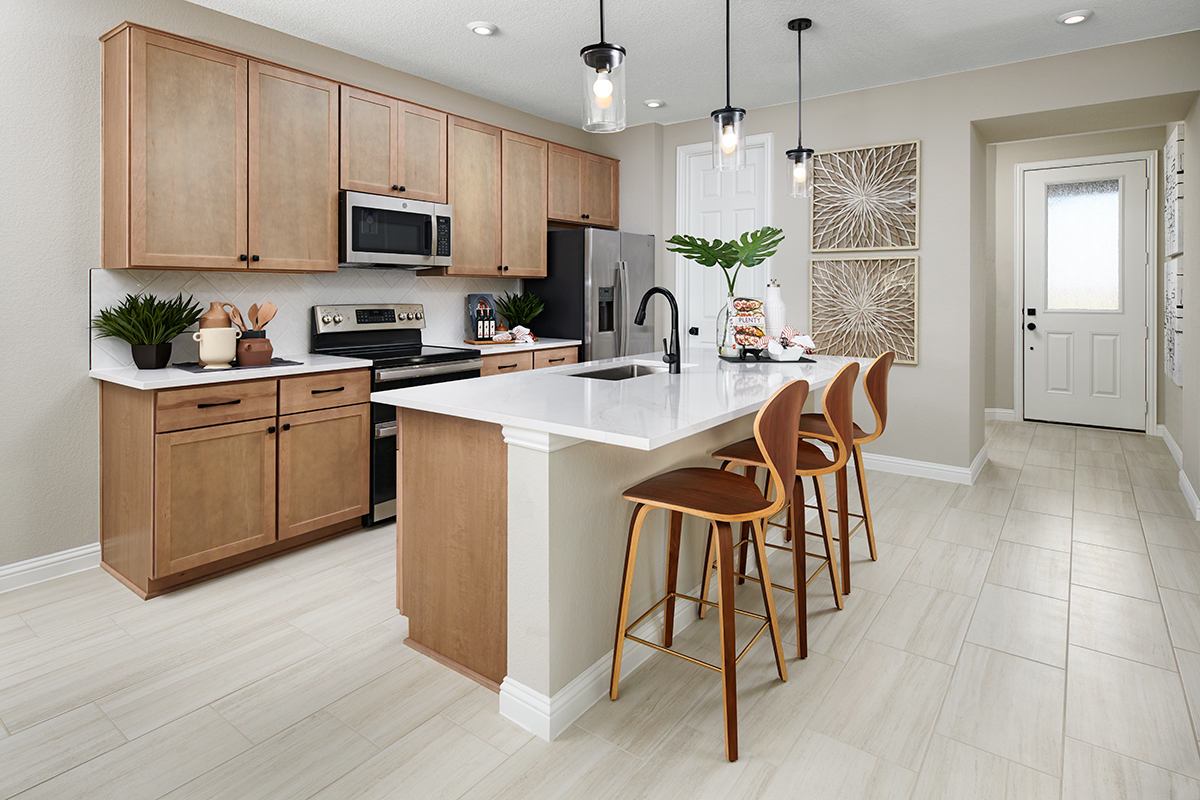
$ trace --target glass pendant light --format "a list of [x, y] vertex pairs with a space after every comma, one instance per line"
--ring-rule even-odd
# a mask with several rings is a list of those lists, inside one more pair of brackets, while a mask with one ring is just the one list
[[595, 133], [619, 132], [626, 127], [624, 59], [627, 51], [622, 47], [608, 43], [604, 39], [604, 3], [600, 0], [600, 42], [583, 48], [580, 52], [583, 65], [584, 93], [584, 115], [583, 130]]
[[744, 109], [731, 107], [730, 102], [730, 0], [726, 0], [726, 107], [712, 112], [713, 150], [713, 167], [721, 171], [739, 170], [745, 167], [745, 145], [743, 129], [743, 123], [746, 113]]
[[786, 155], [790, 161], [788, 178], [790, 186], [788, 195], [797, 198], [811, 197], [812, 187], [811, 167], [814, 150], [803, 147], [801, 122], [802, 76], [802, 32], [813, 26], [809, 18], [796, 18], [787, 23], [789, 30], [796, 31], [798, 39], [798, 141], [797, 148], [787, 151]]

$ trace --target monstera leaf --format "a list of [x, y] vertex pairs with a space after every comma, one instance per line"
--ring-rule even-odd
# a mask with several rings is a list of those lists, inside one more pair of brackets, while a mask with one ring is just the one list
[[724, 270], [728, 270], [737, 265], [737, 252], [732, 246], [733, 242], [723, 242], [719, 238], [711, 241], [687, 235], [678, 234], [667, 240], [667, 251], [679, 253], [689, 260], [693, 260], [705, 267], [720, 265]]
[[764, 227], [759, 230], [745, 233], [738, 239], [727, 243], [727, 247], [732, 247], [736, 252], [738, 262], [747, 267], [755, 267], [774, 254], [785, 236], [780, 228]]

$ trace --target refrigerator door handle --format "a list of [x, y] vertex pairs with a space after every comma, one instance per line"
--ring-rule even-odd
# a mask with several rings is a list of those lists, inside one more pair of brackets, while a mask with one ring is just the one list
[[620, 302], [619, 327], [620, 331], [619, 356], [624, 357], [628, 355], [628, 343], [631, 333], [631, 319], [629, 313], [629, 282], [626, 261], [618, 261], [618, 273], [620, 277]]

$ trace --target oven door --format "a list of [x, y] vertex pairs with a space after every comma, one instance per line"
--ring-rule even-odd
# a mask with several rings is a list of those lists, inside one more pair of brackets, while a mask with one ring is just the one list
[[[397, 434], [396, 408], [390, 405], [373, 403], [371, 407], [374, 436], [371, 455], [371, 510], [366, 524], [371, 525], [396, 517], [397, 512], [396, 438]], [[381, 391], [479, 377], [482, 365], [480, 358], [411, 368], [378, 368], [373, 371], [372, 391]]]
[[345, 264], [392, 266], [419, 268], [450, 265], [450, 213], [449, 206], [355, 192], [342, 192], [340, 196], [340, 261]]

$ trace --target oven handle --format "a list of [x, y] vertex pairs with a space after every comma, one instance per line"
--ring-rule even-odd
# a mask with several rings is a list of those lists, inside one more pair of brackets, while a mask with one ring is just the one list
[[481, 359], [477, 358], [440, 364], [414, 367], [400, 367], [388, 369], [380, 369], [375, 372], [375, 381], [380, 382], [411, 378], [416, 378], [478, 370], [482, 369], [483, 363]]
[[375, 426], [374, 437], [376, 439], [388, 438], [397, 436], [398, 428], [397, 422], [393, 421], [389, 423], [381, 423]]

